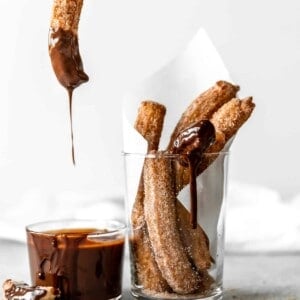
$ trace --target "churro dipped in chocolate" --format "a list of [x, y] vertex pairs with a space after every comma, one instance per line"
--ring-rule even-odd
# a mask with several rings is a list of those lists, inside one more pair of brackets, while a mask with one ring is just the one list
[[175, 140], [180, 132], [181, 132], [189, 127], [194, 123], [206, 119], [210, 119], [214, 112], [215, 112], [225, 103], [234, 98], [239, 90], [239, 86], [237, 86], [225, 81], [218, 81], [214, 86], [200, 94], [196, 99], [192, 101], [182, 115], [175, 128], [171, 136], [169, 144], [168, 149], [172, 148]]
[[51, 19], [48, 44], [50, 59], [55, 74], [58, 80], [64, 88], [66, 88], [68, 92], [69, 102], [69, 108], [71, 127], [72, 155], [73, 164], [75, 164], [74, 144], [73, 133], [72, 106], [72, 100], [73, 90], [83, 83], [88, 81], [89, 79], [88, 75], [84, 72], [83, 64], [79, 50], [78, 35], [78, 28], [83, 1], [84, 0], [54, 0]]
[[190, 175], [189, 178], [190, 188], [191, 210], [191, 225], [194, 230], [197, 226], [197, 195], [196, 182], [197, 172], [202, 159], [203, 154], [206, 149], [215, 141], [215, 131], [214, 127], [210, 121], [206, 120], [201, 121], [196, 123], [179, 133], [178, 137], [175, 140], [172, 148], [170, 149], [171, 153], [178, 154], [180, 155], [179, 164], [186, 168], [188, 167]]
[[49, 41], [49, 53], [54, 72], [59, 82], [68, 90], [72, 90], [79, 86], [82, 83], [88, 81], [88, 77], [83, 68], [83, 65], [79, 50], [78, 35], [78, 28], [83, 1], [84, 0], [54, 0], [54, 1], [50, 26]]
[[[242, 100], [235, 98], [232, 99], [226, 103], [214, 113], [210, 120], [214, 126], [216, 131], [216, 139], [214, 143], [208, 148], [198, 168], [197, 173], [198, 177], [205, 169], [209, 167], [218, 156], [218, 152], [222, 151], [229, 140], [234, 137], [237, 132], [248, 119], [251, 115], [255, 107], [255, 105], [252, 100], [252, 97], [248, 97]], [[190, 172], [188, 168], [186, 168], [179, 164], [176, 164], [176, 170], [178, 178], [177, 186], [178, 192], [185, 186], [190, 183]]]

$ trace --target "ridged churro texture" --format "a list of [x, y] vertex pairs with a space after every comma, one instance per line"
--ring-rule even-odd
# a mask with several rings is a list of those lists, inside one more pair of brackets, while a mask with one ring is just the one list
[[163, 126], [164, 119], [166, 111], [165, 106], [153, 101], [144, 101], [139, 105], [138, 113], [134, 127], [144, 138], [148, 143], [148, 151], [157, 150], [159, 146], [159, 143]]
[[[252, 100], [252, 96], [241, 100], [234, 98], [227, 102], [218, 109], [213, 115], [210, 120], [213, 124], [216, 130], [216, 141], [207, 149], [206, 153], [203, 158], [198, 170], [198, 176], [213, 163], [218, 156], [218, 152], [222, 151], [227, 143], [238, 131], [242, 126], [250, 117], [255, 107], [255, 105]], [[188, 168], [184, 168], [178, 162], [176, 166], [178, 183], [177, 181], [177, 193], [185, 186], [189, 183], [190, 173]]]
[[[163, 277], [159, 269], [155, 259], [154, 254], [152, 250], [146, 225], [141, 227], [133, 230], [132, 235], [130, 242], [132, 265], [135, 275], [135, 285], [142, 285], [144, 289], [151, 291], [162, 292], [171, 292], [171, 288], [169, 286], [167, 282]], [[144, 214], [142, 214], [143, 218], [144, 220]]]
[[241, 100], [236, 98], [223, 105], [220, 109], [216, 111], [211, 119], [211, 121], [215, 127], [217, 131], [222, 132], [225, 136], [226, 143], [239, 129], [249, 118], [255, 106], [252, 100], [252, 96]]
[[177, 293], [182, 294], [187, 294], [195, 292], [199, 289], [201, 281], [198, 274], [193, 267], [183, 246], [177, 226], [176, 197], [174, 187], [174, 176], [172, 173], [173, 168], [171, 160], [166, 158], [162, 155], [161, 157], [150, 158], [146, 158], [144, 166], [144, 188], [145, 192], [144, 201], [144, 207], [145, 217], [147, 224], [149, 237], [157, 264], [163, 276], [172, 289]]
[[[137, 285], [142, 285], [146, 289], [161, 292], [170, 291], [170, 288], [164, 278], [163, 278], [155, 260], [148, 234], [147, 224], [146, 223], [144, 213], [144, 185], [143, 170], [142, 172], [137, 193], [133, 207], [131, 216], [132, 228], [132, 233], [131, 246], [133, 266], [136, 275]], [[164, 106], [154, 101], [149, 100], [141, 102], [139, 107], [134, 127], [148, 143], [148, 152], [152, 150], [158, 150], [166, 109]]]
[[55, 31], [56, 31], [60, 28], [66, 31], [72, 31], [73, 33], [77, 33], [80, 16], [83, 3], [83, 0], [54, 0], [52, 11], [51, 23], [50, 24], [51, 28]]
[[190, 104], [182, 115], [175, 128], [171, 136], [170, 142], [168, 148], [168, 149], [172, 148], [173, 143], [176, 138], [180, 132], [189, 127], [194, 123], [206, 119], [210, 119], [215, 112], [225, 103], [235, 97], [237, 92], [239, 91], [239, 87], [228, 82], [224, 81], [218, 81], [214, 86], [200, 94], [194, 101]]

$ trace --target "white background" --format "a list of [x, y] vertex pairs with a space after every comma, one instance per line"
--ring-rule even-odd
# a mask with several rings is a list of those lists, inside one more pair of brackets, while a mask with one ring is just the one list
[[47, 49], [47, 39], [52, 0], [0, 0], [0, 35], [1, 39], [0, 58], [0, 82], [1, 86], [0, 107], [0, 202], [7, 211], [12, 204], [39, 203], [39, 208], [32, 211], [32, 220], [47, 216], [47, 209], [84, 201], [88, 205], [89, 201], [122, 197], [123, 192], [121, 106], [122, 96], [127, 89], [157, 70], [182, 51], [201, 26], [205, 28], [218, 50], [234, 81], [240, 85], [242, 95], [252, 95], [257, 107], [250, 121], [243, 127], [234, 143], [230, 165], [230, 178], [246, 183], [263, 185], [277, 190], [284, 199], [289, 199], [300, 192], [300, 148], [299, 101], [300, 61], [300, 2], [296, 0], [279, 1], [259, 0], [246, 1], [232, 0], [213, 1], [187, 0], [111, 0], [107, 1], [86, 0], [82, 12], [79, 35], [81, 52], [86, 72], [90, 75], [90, 81], [74, 92], [74, 132], [77, 166], [73, 167], [71, 161], [67, 92], [59, 85], [52, 71]]

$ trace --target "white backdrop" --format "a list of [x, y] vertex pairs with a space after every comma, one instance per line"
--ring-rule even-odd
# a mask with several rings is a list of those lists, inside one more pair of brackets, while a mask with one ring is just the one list
[[0, 0], [0, 35], [1, 39], [0, 58], [0, 82], [1, 86], [0, 103], [0, 201], [7, 210], [14, 204], [31, 203], [34, 207], [37, 203], [41, 206], [32, 212], [32, 220], [46, 217], [49, 210], [55, 207], [90, 203], [100, 199], [114, 199], [122, 197], [123, 189], [122, 156], [121, 104], [123, 92], [157, 70], [183, 50], [201, 25], [205, 28], [223, 59], [233, 79], [241, 86], [243, 95], [253, 95], [257, 106], [254, 115], [241, 131], [234, 143], [230, 165], [230, 178], [245, 183], [262, 185], [277, 190], [284, 199], [289, 199], [300, 192], [300, 157], [299, 93], [300, 47], [300, 2], [296, 0], [281, 1], [259, 0], [246, 1], [232, 0], [207, 1], [191, 0], [155, 0], [149, 1], [133, 0], [85, 0], [80, 26], [80, 48], [86, 71], [90, 76], [90, 81], [74, 92], [74, 129], [77, 165], [74, 169], [71, 161], [67, 95], [54, 76], [51, 68], [47, 50], [47, 38], [52, 0]]

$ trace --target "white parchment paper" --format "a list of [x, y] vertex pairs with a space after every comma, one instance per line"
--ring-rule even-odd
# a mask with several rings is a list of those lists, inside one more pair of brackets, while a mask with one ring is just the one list
[[144, 80], [126, 93], [123, 103], [123, 136], [124, 144], [123, 148], [125, 152], [146, 152], [146, 144], [142, 137], [136, 132], [133, 126], [137, 113], [138, 107], [141, 101], [146, 100], [153, 100], [165, 105], [167, 109], [161, 141], [161, 148], [164, 149], [168, 142], [172, 131], [180, 117], [190, 102], [198, 96], [202, 92], [212, 86], [217, 80], [226, 80], [232, 82], [228, 72], [222, 60], [207, 34], [205, 30], [201, 28], [186, 48], [185, 51], [161, 69], [148, 78]]

